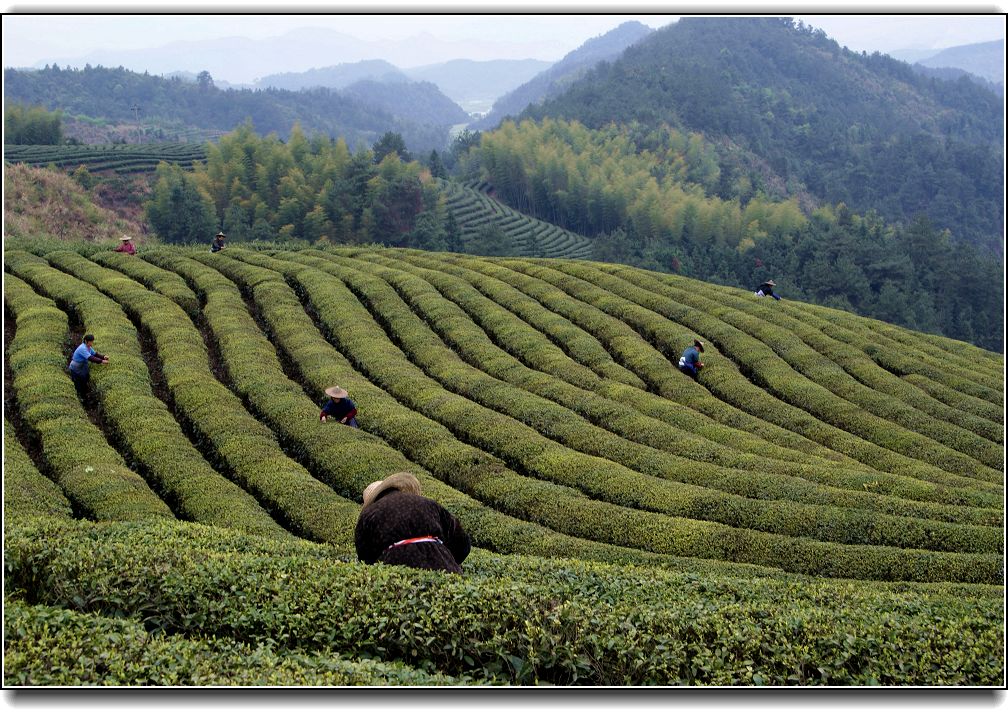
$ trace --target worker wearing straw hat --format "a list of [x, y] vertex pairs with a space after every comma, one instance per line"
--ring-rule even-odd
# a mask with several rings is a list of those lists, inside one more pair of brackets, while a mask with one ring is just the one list
[[215, 253], [225, 248], [225, 234], [221, 231], [219, 231], [212, 242], [211, 247], [211, 252]]
[[774, 288], [776, 285], [772, 279], [761, 284], [753, 294], [759, 298], [771, 296], [776, 300], [780, 300], [782, 298], [774, 292]]
[[457, 573], [462, 573], [461, 564], [471, 550], [470, 539], [455, 516], [433, 500], [422, 495], [419, 481], [412, 473], [401, 472], [372, 483], [363, 491], [363, 505], [355, 530], [355, 547], [359, 559], [366, 564], [381, 563]]
[[129, 255], [135, 255], [136, 251], [135, 245], [133, 244], [130, 236], [124, 236], [120, 238], [120, 244], [112, 251], [125, 253]]
[[332, 419], [355, 428], [358, 427], [355, 417], [357, 413], [356, 405], [350, 399], [346, 390], [338, 386], [334, 386], [324, 389], [328, 399], [321, 410], [320, 421], [325, 422]]

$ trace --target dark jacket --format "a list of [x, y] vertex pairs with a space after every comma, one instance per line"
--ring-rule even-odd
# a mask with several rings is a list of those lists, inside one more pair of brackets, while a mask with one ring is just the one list
[[359, 427], [354, 417], [358, 414], [355, 404], [348, 398], [335, 399], [329, 398], [322, 408], [320, 414], [320, 419], [323, 417], [331, 417], [338, 421], [342, 421], [346, 417], [346, 425], [354, 427]]
[[[388, 564], [461, 573], [460, 563], [467, 557], [471, 548], [470, 539], [456, 518], [432, 499], [395, 490], [390, 490], [383, 493], [372, 503], [361, 511], [355, 530], [355, 544], [358, 557], [364, 563], [373, 564], [379, 561]], [[390, 547], [400, 540], [433, 535], [443, 542], [422, 542]]]

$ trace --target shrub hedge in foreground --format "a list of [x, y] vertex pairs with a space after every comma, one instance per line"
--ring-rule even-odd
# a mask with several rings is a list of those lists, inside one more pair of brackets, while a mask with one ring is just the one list
[[6, 581], [11, 599], [142, 622], [148, 629], [195, 641], [213, 638], [269, 647], [277, 654], [325, 652], [356, 660], [400, 661], [425, 672], [521, 684], [644, 685], [648, 684], [909, 685], [998, 685], [1003, 683], [1003, 592], [997, 588], [916, 590], [914, 586], [884, 587], [843, 581], [731, 578], [548, 559], [474, 554], [465, 576], [397, 567], [338, 562], [314, 551], [300, 555], [296, 544], [279, 556], [228, 550], [182, 522], [141, 529], [124, 523], [95, 525], [48, 519], [11, 527], [6, 548]]
[[72, 517], [72, 509], [68, 500], [55, 483], [41, 473], [21, 445], [12, 426], [5, 416], [4, 420], [3, 455], [3, 512], [5, 516], [36, 514], [45, 514], [66, 517]]
[[324, 651], [315, 653], [276, 649], [269, 637], [250, 643], [213, 635], [189, 637], [148, 633], [139, 621], [107, 617], [60, 608], [5, 601], [4, 608], [4, 682], [5, 686], [218, 686], [303, 685], [326, 686], [366, 685], [464, 685], [468, 680], [432, 674], [400, 664], [367, 659], [352, 660]]

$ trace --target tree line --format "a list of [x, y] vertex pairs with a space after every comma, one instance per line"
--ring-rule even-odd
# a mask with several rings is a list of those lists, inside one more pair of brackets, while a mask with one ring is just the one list
[[352, 244], [370, 243], [435, 250], [447, 249], [452, 240], [443, 200], [429, 170], [416, 161], [404, 161], [393, 147], [402, 147], [402, 139], [388, 132], [378, 144], [389, 149], [381, 154], [366, 148], [352, 152], [342, 138], [334, 140], [318, 134], [310, 138], [296, 125], [285, 142], [273, 134], [262, 138], [247, 122], [209, 147], [206, 163], [197, 163], [191, 173], [166, 163], [159, 164], [146, 213], [152, 228], [168, 243], [208, 242], [219, 228], [231, 242], [303, 240], [309, 242]]

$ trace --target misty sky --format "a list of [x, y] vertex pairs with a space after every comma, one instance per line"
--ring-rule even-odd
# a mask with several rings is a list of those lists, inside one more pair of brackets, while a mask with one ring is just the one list
[[[451, 47], [467, 59], [534, 59], [556, 61], [591, 38], [607, 32], [626, 20], [637, 20], [655, 29], [678, 19], [673, 15], [558, 14], [554, 15], [395, 14], [377, 15], [183, 15], [141, 15], [136, 4], [123, 8], [135, 14], [109, 15], [34, 15], [4, 14], [2, 30], [4, 67], [25, 67], [84, 58], [94, 51], [151, 49], [177, 42], [205, 42], [228, 37], [263, 39], [306, 27], [328, 28], [364, 39], [402, 40], [427, 33], [441, 41], [455, 44]], [[1004, 15], [791, 15], [825, 31], [831, 38], [855, 51], [892, 51], [904, 49], [935, 49], [1005, 38]], [[425, 56], [423, 43], [417, 43], [415, 59], [395, 63], [404, 68], [455, 58]], [[84, 14], [87, 4], [62, 3], [61, 10], [79, 8]], [[234, 77], [218, 77], [235, 82], [248, 81], [236, 67]], [[33, 9], [33, 2], [15, 5], [19, 12]], [[116, 10], [116, 3], [105, 3], [102, 8]], [[563, 4], [555, 7], [563, 12], [571, 12]], [[286, 72], [310, 69], [286, 67]], [[582, 2], [579, 7], [589, 9], [594, 6]], [[130, 66], [139, 72], [149, 68]], [[241, 10], [256, 7], [245, 3]]]

